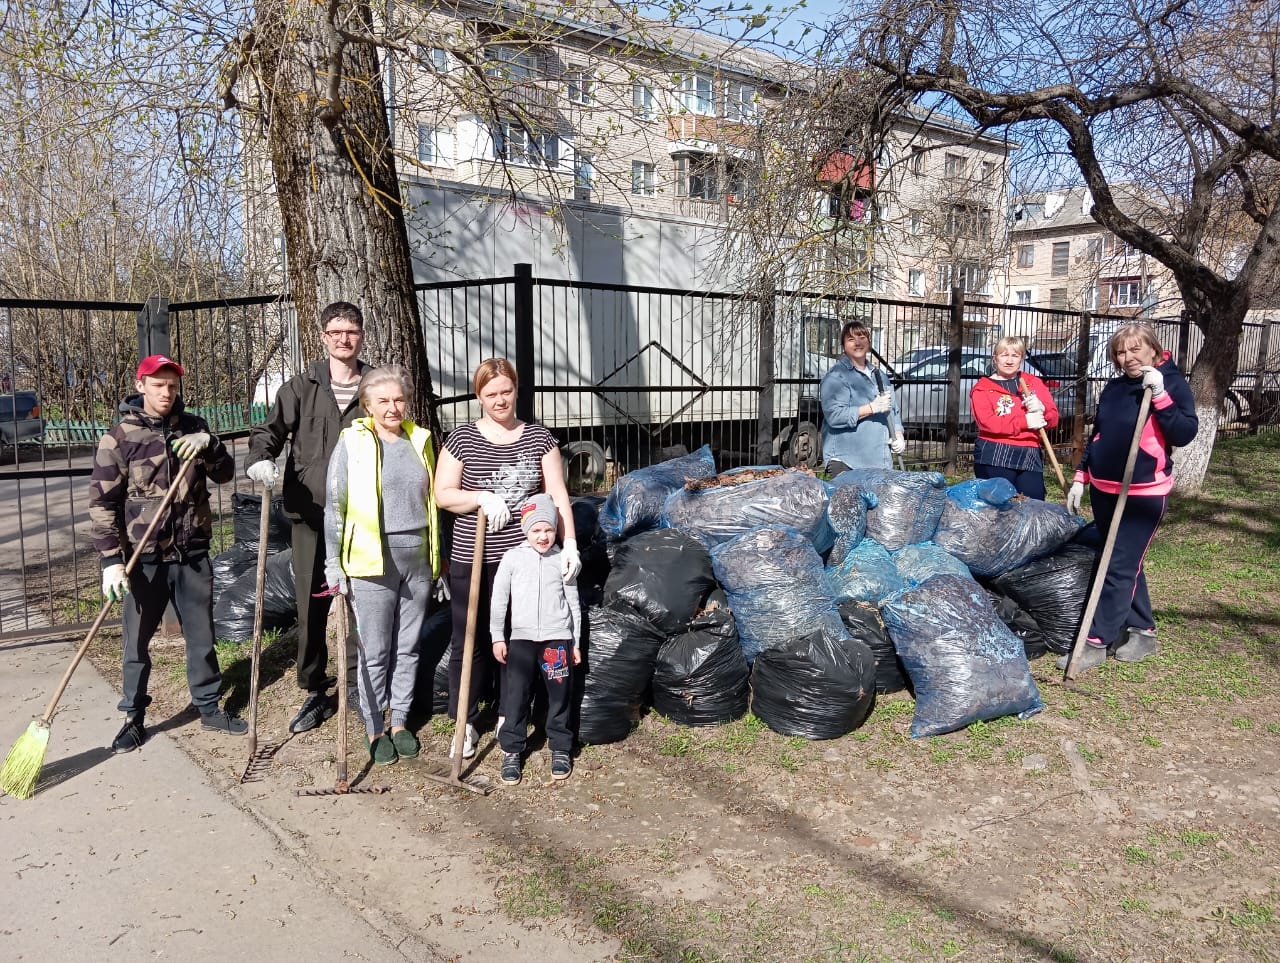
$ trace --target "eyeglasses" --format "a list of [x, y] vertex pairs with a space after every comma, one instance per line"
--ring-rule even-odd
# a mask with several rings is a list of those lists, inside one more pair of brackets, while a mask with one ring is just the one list
[[326, 336], [336, 340], [342, 339], [345, 340], [354, 340], [362, 337], [363, 333], [361, 329], [336, 329], [334, 330], [327, 330], [322, 333]]

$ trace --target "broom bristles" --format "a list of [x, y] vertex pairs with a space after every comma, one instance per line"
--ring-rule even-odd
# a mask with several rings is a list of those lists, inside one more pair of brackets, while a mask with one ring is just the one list
[[0, 771], [0, 788], [9, 795], [21, 799], [28, 799], [33, 793], [41, 772], [49, 738], [49, 727], [33, 720], [26, 731], [15, 743], [9, 752]]

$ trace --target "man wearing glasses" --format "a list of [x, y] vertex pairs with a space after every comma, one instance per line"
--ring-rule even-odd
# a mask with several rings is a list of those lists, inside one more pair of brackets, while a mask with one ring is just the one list
[[340, 433], [361, 413], [356, 392], [366, 365], [359, 360], [363, 337], [363, 317], [358, 307], [346, 302], [334, 302], [321, 311], [319, 323], [328, 357], [292, 378], [280, 390], [265, 424], [253, 427], [247, 476], [270, 491], [279, 477], [275, 460], [289, 441], [283, 486], [283, 506], [292, 520], [292, 544], [298, 614], [297, 678], [299, 687], [309, 693], [289, 727], [294, 734], [316, 728], [336, 712], [336, 700], [326, 693], [336, 681], [327, 675], [326, 619], [329, 607], [329, 597], [316, 598], [324, 584], [325, 552], [323, 521], [327, 465]]

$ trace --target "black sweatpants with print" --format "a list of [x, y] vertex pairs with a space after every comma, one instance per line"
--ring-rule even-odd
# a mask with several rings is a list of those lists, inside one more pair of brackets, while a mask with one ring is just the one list
[[546, 731], [548, 743], [552, 751], [572, 752], [574, 735], [570, 727], [573, 641], [568, 639], [542, 642], [518, 639], [508, 641], [507, 661], [503, 670], [501, 705], [505, 720], [497, 738], [504, 753], [523, 753], [526, 746], [526, 733], [536, 685], [544, 687], [547, 695], [547, 712]]

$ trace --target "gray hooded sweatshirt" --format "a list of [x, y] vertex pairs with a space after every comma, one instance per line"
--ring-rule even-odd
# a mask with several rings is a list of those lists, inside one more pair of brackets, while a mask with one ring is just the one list
[[[523, 639], [536, 642], [571, 639], [576, 649], [581, 642], [581, 618], [579, 597], [576, 585], [564, 583], [561, 574], [561, 548], [553, 545], [544, 556], [526, 542], [511, 548], [501, 559], [493, 584], [490, 604], [491, 638], [497, 640]], [[511, 609], [511, 636], [504, 635], [504, 622], [509, 602]]]

